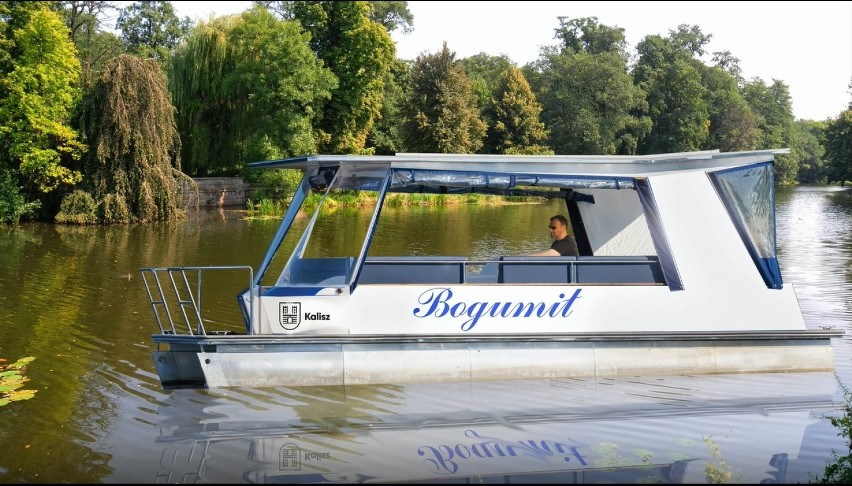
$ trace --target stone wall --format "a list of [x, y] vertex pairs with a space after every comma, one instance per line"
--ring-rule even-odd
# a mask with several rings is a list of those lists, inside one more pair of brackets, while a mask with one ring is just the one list
[[[247, 198], [250, 193], [250, 185], [244, 181], [241, 177], [200, 177], [193, 180], [198, 184], [199, 192], [199, 207], [245, 207]], [[193, 191], [190, 191], [189, 206], [195, 206], [195, 196]]]

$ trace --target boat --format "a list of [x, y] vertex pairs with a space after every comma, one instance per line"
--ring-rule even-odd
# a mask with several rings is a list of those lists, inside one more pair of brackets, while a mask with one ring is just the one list
[[[300, 169], [304, 174], [259, 266], [153, 267], [139, 269], [159, 331], [151, 337], [157, 348], [151, 355], [164, 388], [193, 387], [344, 385], [550, 378], [764, 372], [825, 371], [833, 369], [831, 340], [844, 334], [833, 326], [807, 327], [792, 284], [783, 282], [777, 257], [774, 188], [774, 158], [789, 148], [739, 152], [704, 151], [649, 155], [473, 155], [467, 154], [311, 155], [250, 163], [250, 169]], [[464, 255], [422, 254], [417, 245], [393, 244], [400, 254], [377, 254], [376, 230], [382, 227], [382, 210], [394, 193], [433, 194], [448, 198], [478, 195], [558, 200], [570, 223], [578, 254], [563, 256], [496, 255], [482, 259]], [[211, 329], [202, 304], [203, 283], [210, 273], [225, 272], [240, 274], [241, 284], [236, 296], [241, 320], [233, 330]], [[347, 222], [344, 234], [329, 234], [333, 200], [356, 193], [371, 217]], [[318, 244], [331, 238], [337, 242], [331, 252]], [[281, 260], [281, 272], [268, 273]]]

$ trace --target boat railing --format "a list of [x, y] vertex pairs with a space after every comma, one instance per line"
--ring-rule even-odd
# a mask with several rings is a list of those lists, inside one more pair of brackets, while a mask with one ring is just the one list
[[174, 334], [207, 335], [204, 324], [202, 301], [202, 275], [217, 271], [246, 271], [248, 275], [247, 319], [250, 324], [254, 321], [254, 303], [255, 287], [253, 286], [254, 274], [252, 267], [248, 266], [184, 266], [180, 267], [141, 268], [140, 273], [161, 334]]

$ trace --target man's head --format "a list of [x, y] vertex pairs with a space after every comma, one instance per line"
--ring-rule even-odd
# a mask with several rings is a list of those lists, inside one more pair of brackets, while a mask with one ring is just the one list
[[550, 218], [549, 228], [551, 237], [552, 237], [556, 240], [560, 240], [564, 238], [567, 234], [567, 219], [562, 215], [557, 215]]

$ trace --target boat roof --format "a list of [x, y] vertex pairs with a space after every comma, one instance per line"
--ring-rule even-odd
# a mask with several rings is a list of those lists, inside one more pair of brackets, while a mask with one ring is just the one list
[[716, 150], [644, 155], [495, 155], [473, 154], [405, 153], [391, 155], [308, 155], [249, 163], [248, 168], [272, 168], [305, 169], [312, 167], [329, 167], [368, 164], [387, 165], [393, 169], [413, 169], [417, 170], [495, 172], [508, 173], [639, 177], [657, 175], [668, 172], [718, 170], [774, 161], [774, 155], [791, 152], [789, 148], [734, 152], [722, 152]]

